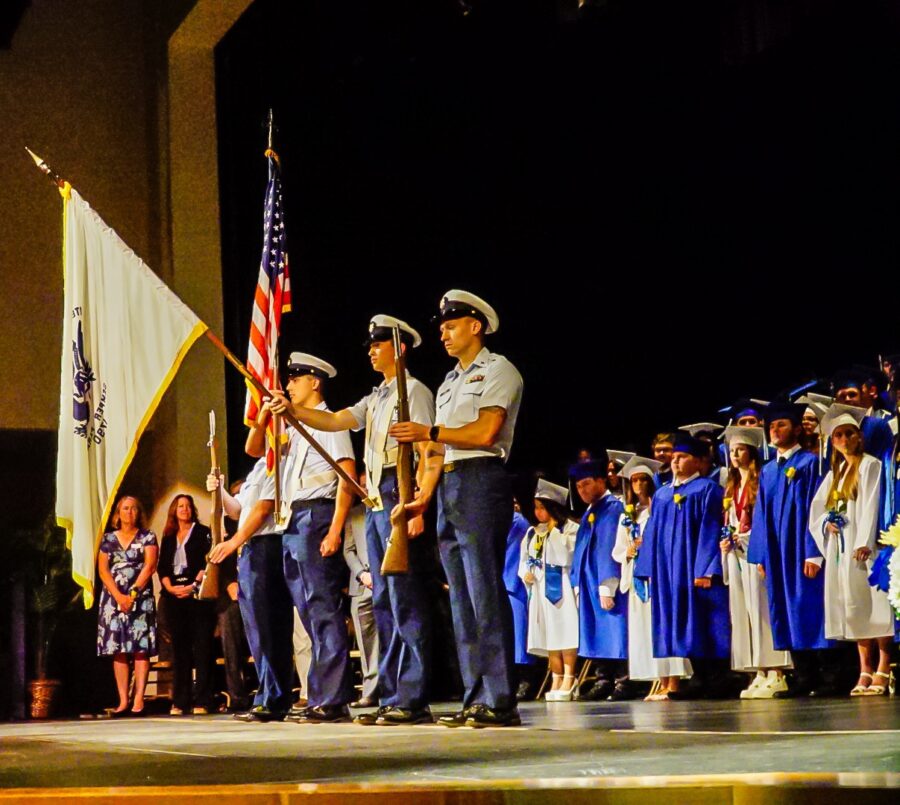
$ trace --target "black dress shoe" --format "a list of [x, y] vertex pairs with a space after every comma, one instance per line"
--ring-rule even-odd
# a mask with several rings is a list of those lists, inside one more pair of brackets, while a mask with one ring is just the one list
[[353, 723], [356, 724], [366, 726], [372, 726], [376, 725], [378, 718], [383, 714], [392, 708], [389, 706], [380, 706], [377, 710], [370, 712], [359, 714], [353, 718]]
[[443, 726], [451, 728], [463, 727], [467, 725], [467, 720], [473, 708], [465, 708], [451, 715], [442, 716], [437, 719], [436, 723]]
[[593, 685], [585, 694], [578, 695], [579, 700], [585, 701], [596, 701], [605, 700], [613, 692], [614, 686], [613, 682], [607, 679], [599, 679]]
[[367, 708], [376, 706], [378, 703], [377, 699], [373, 697], [364, 697], [349, 704], [350, 709]]
[[616, 684], [611, 694], [607, 697], [606, 701], [614, 702], [631, 700], [637, 697], [632, 687], [626, 684]]
[[479, 728], [494, 727], [521, 726], [521, 719], [518, 711], [515, 707], [504, 710], [492, 708], [482, 704], [473, 706], [470, 714], [466, 720], [466, 725], [470, 727]]
[[434, 723], [434, 719], [430, 710], [428, 707], [414, 709], [395, 707], [391, 707], [378, 716], [376, 724], [380, 726], [409, 725], [421, 724], [426, 723], [430, 724]]
[[301, 713], [296, 716], [288, 715], [285, 719], [295, 723], [334, 723], [350, 721], [349, 711], [346, 705], [336, 705], [332, 706], [316, 706], [303, 708]]
[[245, 723], [258, 722], [265, 723], [273, 721], [282, 721], [285, 717], [284, 713], [272, 711], [267, 707], [263, 705], [257, 705], [243, 712], [233, 714], [234, 719]]

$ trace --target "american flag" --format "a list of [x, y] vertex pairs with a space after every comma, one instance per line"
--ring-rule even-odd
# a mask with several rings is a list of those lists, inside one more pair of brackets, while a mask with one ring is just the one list
[[[278, 341], [282, 314], [291, 311], [291, 297], [285, 224], [279, 158], [273, 150], [269, 149], [265, 153], [268, 159], [269, 177], [266, 193], [264, 215], [263, 246], [258, 281], [254, 296], [247, 361], [247, 369], [267, 388], [279, 388], [277, 357]], [[255, 390], [249, 387], [244, 422], [249, 426], [255, 422], [259, 412], [260, 400]], [[267, 465], [271, 473], [275, 460], [275, 438], [270, 420], [268, 431]]]

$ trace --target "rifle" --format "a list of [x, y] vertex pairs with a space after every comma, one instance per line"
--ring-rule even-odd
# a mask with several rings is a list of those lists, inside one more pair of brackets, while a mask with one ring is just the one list
[[[414, 500], [414, 482], [413, 445], [409, 443], [398, 443], [396, 467], [400, 508], [390, 516], [391, 533], [387, 543], [381, 569], [382, 576], [401, 575], [409, 573], [408, 516], [403, 507]], [[400, 331], [398, 327], [393, 327], [392, 338], [395, 355], [395, 368], [396, 374], [398, 421], [404, 422], [409, 420], [409, 406], [407, 389], [405, 360], [401, 347]]]
[[[223, 513], [223, 502], [221, 482], [211, 494], [211, 505], [210, 528], [213, 548], [223, 541], [222, 525]], [[207, 561], [206, 569], [197, 594], [197, 598], [203, 600], [214, 600], [218, 598], [220, 590], [220, 565]], [[211, 465], [211, 473], [218, 479], [220, 474], [216, 446], [216, 424], [215, 413], [211, 410], [209, 414], [210, 433], [208, 445], [210, 449]]]

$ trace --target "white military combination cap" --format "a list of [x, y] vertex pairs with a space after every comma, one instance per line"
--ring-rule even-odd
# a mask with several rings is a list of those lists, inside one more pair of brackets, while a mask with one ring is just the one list
[[542, 479], [538, 479], [534, 497], [539, 499], [552, 501], [564, 507], [567, 506], [568, 494], [568, 490], [564, 487], [541, 478]]
[[766, 440], [765, 429], [760, 427], [730, 426], [725, 429], [724, 438], [730, 449], [733, 445], [744, 445], [752, 447], [761, 452], [765, 446]]
[[821, 423], [821, 428], [826, 435], [830, 438], [834, 430], [838, 427], [844, 425], [852, 425], [860, 429], [862, 420], [866, 415], [866, 409], [859, 407], [837, 403], [833, 403]]
[[393, 340], [393, 328], [399, 328], [402, 339], [414, 348], [419, 346], [422, 340], [420, 334], [408, 323], [392, 316], [379, 314], [372, 317], [369, 323], [366, 346], [374, 342]]
[[337, 371], [330, 363], [310, 354], [301, 352], [291, 352], [286, 369], [286, 373], [290, 376], [310, 374], [325, 379], [336, 377]]
[[629, 480], [634, 474], [646, 474], [652, 477], [663, 467], [661, 462], [645, 457], [634, 455], [627, 462], [619, 474]]
[[485, 325], [485, 334], [490, 334], [499, 331], [499, 318], [492, 306], [478, 296], [462, 290], [449, 290], [442, 298], [440, 304], [440, 321], [444, 321], [469, 316], [483, 321]]

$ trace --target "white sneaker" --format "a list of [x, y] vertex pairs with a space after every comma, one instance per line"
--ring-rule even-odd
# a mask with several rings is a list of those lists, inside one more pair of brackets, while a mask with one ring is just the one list
[[755, 698], [756, 691], [768, 681], [766, 675], [761, 672], [758, 672], [748, 687], [740, 693], [740, 699], [751, 699]]
[[786, 691], [788, 687], [785, 676], [774, 671], [770, 671], [764, 683], [754, 692], [753, 699], [773, 699], [775, 692]]

